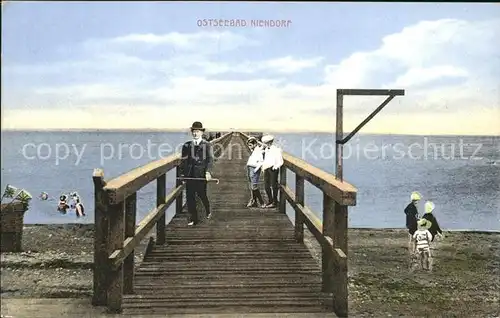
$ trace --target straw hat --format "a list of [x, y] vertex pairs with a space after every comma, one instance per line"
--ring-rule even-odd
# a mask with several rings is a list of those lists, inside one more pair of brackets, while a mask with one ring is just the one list
[[433, 223], [428, 220], [423, 218], [422, 218], [417, 221], [417, 224], [420, 229], [421, 228], [426, 228], [426, 229], [430, 228], [432, 224]]

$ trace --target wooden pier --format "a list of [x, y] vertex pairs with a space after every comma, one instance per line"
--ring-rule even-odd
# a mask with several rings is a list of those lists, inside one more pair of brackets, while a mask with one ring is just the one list
[[[356, 189], [348, 183], [336, 180], [334, 176], [286, 153], [280, 173], [279, 207], [275, 209], [246, 208], [250, 193], [246, 177], [246, 163], [249, 153], [246, 143], [248, 134], [231, 132], [211, 141], [214, 147], [216, 158], [213, 176], [220, 179], [220, 184], [209, 183], [209, 197], [211, 202], [213, 217], [196, 226], [188, 227], [186, 212], [182, 205], [184, 185], [179, 181], [168, 194], [166, 187], [166, 172], [179, 167], [180, 155], [176, 154], [131, 171], [113, 180], [105, 181], [103, 171], [94, 171], [95, 197], [95, 236], [94, 306], [106, 306], [110, 312], [139, 316], [153, 314], [228, 314], [267, 313], [272, 314], [321, 313], [346, 317], [348, 312], [347, 265], [347, 207], [356, 204]], [[136, 227], [136, 192], [149, 183], [157, 180], [157, 205]], [[319, 220], [304, 202], [304, 187], [306, 180], [323, 192], [323, 220]], [[138, 270], [134, 271], [134, 250], [151, 230], [156, 230], [156, 241], [152, 243]], [[304, 224], [322, 246], [322, 265], [318, 265], [304, 244]], [[295, 172], [295, 193], [287, 185], [286, 170]], [[164, 211], [175, 202], [176, 214], [167, 225]], [[295, 212], [295, 225], [286, 215], [287, 201]]]

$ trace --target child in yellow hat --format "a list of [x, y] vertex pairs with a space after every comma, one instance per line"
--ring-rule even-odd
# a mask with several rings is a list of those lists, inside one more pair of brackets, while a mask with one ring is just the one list
[[441, 229], [436, 218], [433, 214], [432, 212], [434, 211], [435, 207], [434, 203], [430, 201], [425, 202], [425, 212], [422, 218], [428, 220], [431, 224], [429, 228], [429, 232], [432, 234], [431, 242], [433, 242], [437, 234], [441, 237], [444, 237]]
[[430, 248], [430, 243], [432, 239], [432, 235], [428, 228], [432, 226], [431, 222], [426, 219], [422, 218], [417, 221], [418, 228], [415, 232], [412, 237], [414, 241], [414, 248], [413, 252], [417, 255], [420, 260], [421, 267], [427, 270], [431, 270], [432, 264]]

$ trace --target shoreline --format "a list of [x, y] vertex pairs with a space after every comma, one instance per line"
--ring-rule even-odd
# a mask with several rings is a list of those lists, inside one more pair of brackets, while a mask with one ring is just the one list
[[[69, 222], [67, 223], [25, 223], [23, 227], [33, 227], [56, 226], [89, 226], [93, 227], [94, 223], [93, 222], [85, 223], [81, 223]], [[500, 234], [500, 230], [492, 230], [470, 229], [443, 229], [443, 232], [458, 232], [478, 234]], [[363, 231], [378, 231], [382, 230], [393, 231], [406, 231], [406, 228], [400, 227], [401, 228], [391, 227], [382, 227], [378, 228], [374, 227], [349, 227], [348, 230]]]
[[[406, 229], [389, 229], [349, 228], [348, 268], [349, 282], [349, 307], [351, 317], [378, 317], [392, 315], [414, 316], [417, 312], [422, 316], [486, 317], [499, 316], [498, 307], [500, 284], [500, 232], [445, 231], [445, 239], [434, 242], [432, 249], [434, 260], [433, 272], [428, 272], [417, 269], [410, 271], [408, 267], [408, 237]], [[54, 299], [54, 305], [61, 299], [73, 300], [90, 298], [92, 294], [93, 278], [93, 224], [67, 223], [63, 224], [25, 224], [23, 230], [23, 253], [1, 253], [1, 292], [2, 302], [12, 300], [21, 311], [23, 302], [28, 303], [35, 299]], [[321, 268], [321, 248], [309, 231], [304, 229], [304, 242]], [[136, 266], [140, 266], [149, 238], [154, 238], [154, 228], [136, 251]]]

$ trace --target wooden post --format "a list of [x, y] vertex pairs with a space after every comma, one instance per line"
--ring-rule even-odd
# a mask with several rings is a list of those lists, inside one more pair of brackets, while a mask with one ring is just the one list
[[[343, 94], [337, 89], [337, 97], [336, 120], [336, 141], [339, 141], [343, 139]], [[335, 169], [336, 178], [342, 181], [343, 179], [343, 145], [339, 143], [336, 143], [336, 165]]]
[[[122, 249], [123, 247], [125, 232], [125, 224], [124, 201], [110, 206], [108, 212], [110, 216], [109, 223], [109, 236], [108, 255], [109, 255], [118, 249]], [[115, 270], [108, 270], [108, 276], [110, 280], [107, 295], [107, 303], [109, 312], [117, 313], [121, 311], [123, 292], [123, 263]]]
[[[176, 214], [180, 214], [182, 212], [183, 204], [183, 190], [179, 195], [176, 200]], [[180, 176], [181, 170], [179, 166], [177, 166], [176, 169], [176, 178], [179, 178]], [[176, 179], [176, 187], [178, 187], [182, 185], [182, 180], [178, 179]]]
[[[305, 187], [304, 178], [296, 174], [295, 177], [296, 181], [295, 190], [295, 201], [304, 208], [304, 197]], [[302, 213], [301, 213], [296, 210], [295, 213], [295, 237], [298, 242], [302, 243], [304, 238], [304, 222]]]
[[348, 256], [348, 207], [335, 203], [334, 221], [333, 228], [333, 235], [332, 237], [334, 242], [334, 246], [341, 249]]
[[279, 175], [279, 179], [280, 185], [281, 185], [279, 195], [279, 209], [280, 213], [286, 214], [286, 198], [282, 187], [286, 187], [286, 178], [287, 170], [285, 164], [280, 167]]
[[347, 262], [348, 248], [348, 208], [335, 202], [333, 229], [333, 240], [334, 248], [342, 250], [345, 257], [336, 259], [339, 261], [335, 264], [334, 279], [334, 308], [337, 315], [341, 317], [347, 317], [348, 311], [348, 266]]
[[[157, 201], [156, 203], [157, 207], [165, 203], [166, 195], [166, 173], [157, 178]], [[156, 238], [157, 236], [156, 243], [158, 245], [162, 245], [165, 243], [166, 235], [165, 231], [166, 225], [166, 213], [164, 213], [159, 219], [156, 225]]]
[[108, 205], [108, 199], [107, 194], [103, 189], [107, 183], [104, 180], [104, 171], [101, 169], [94, 169], [93, 175], [94, 191], [94, 257], [93, 280], [93, 291], [92, 304], [95, 306], [103, 306], [107, 304], [107, 300], [108, 278], [106, 274], [108, 266], [108, 231], [109, 224]]
[[[332, 293], [334, 284], [333, 277], [334, 265], [334, 261], [332, 253], [326, 246], [322, 246], [322, 291], [325, 292]], [[333, 238], [334, 228], [334, 212], [335, 204], [334, 200], [325, 193], [323, 193], [323, 236], [329, 236]]]
[[[136, 225], [136, 200], [138, 194], [134, 193], [127, 198], [125, 202], [125, 238], [133, 237], [135, 233]], [[134, 276], [134, 257], [135, 251], [133, 251], [127, 257], [124, 261], [124, 294], [133, 294]]]
[[348, 317], [348, 271], [347, 256], [343, 252], [338, 255], [340, 253], [334, 252], [337, 254], [335, 258], [334, 269], [334, 284], [333, 301], [333, 305], [334, 311], [338, 317]]

